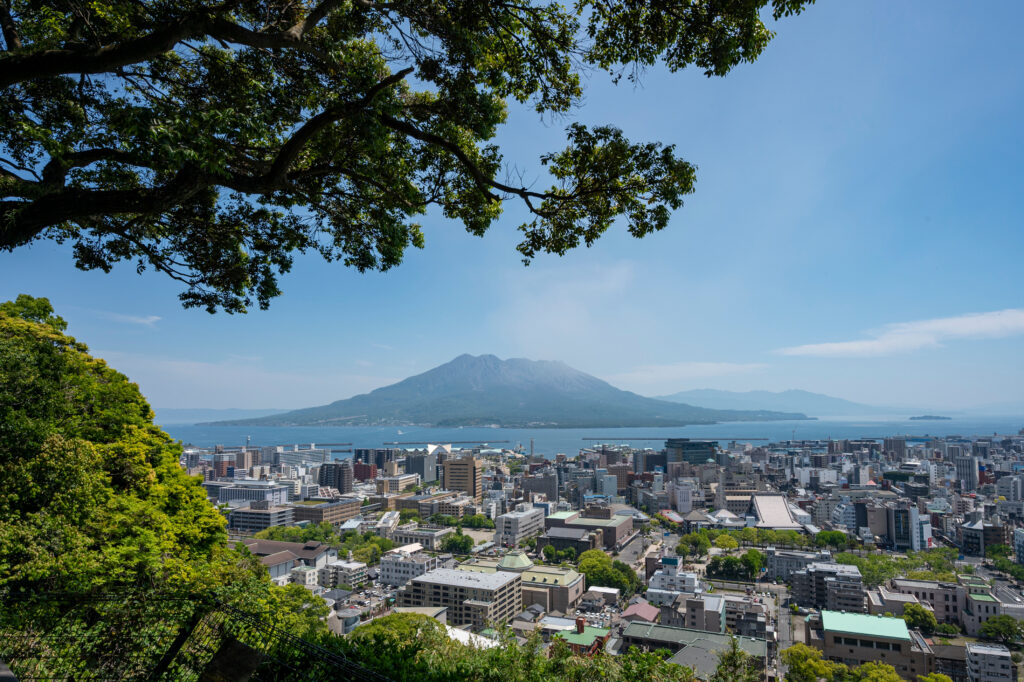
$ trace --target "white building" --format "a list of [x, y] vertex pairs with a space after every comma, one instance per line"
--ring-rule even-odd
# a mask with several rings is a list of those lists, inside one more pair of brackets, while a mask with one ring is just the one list
[[321, 586], [333, 588], [339, 585], [347, 585], [351, 587], [358, 587], [367, 581], [367, 567], [365, 563], [348, 560], [331, 562], [319, 570], [319, 582]]
[[967, 644], [967, 669], [969, 682], [1011, 682], [1015, 679], [1014, 672], [1015, 665], [1011, 659], [1011, 653], [1008, 648], [1000, 644], [982, 643], [971, 642]]
[[409, 553], [398, 551], [394, 551], [386, 554], [381, 558], [379, 576], [381, 582], [390, 586], [401, 586], [406, 584], [409, 580], [441, 567], [441, 563], [438, 558], [421, 552]]
[[318, 586], [318, 569], [311, 566], [296, 566], [290, 570], [290, 578], [292, 583], [303, 585], [308, 588]]
[[513, 547], [526, 538], [543, 532], [545, 516], [542, 509], [520, 504], [515, 510], [495, 517], [495, 543], [500, 546], [508, 546]]
[[681, 514], [689, 513], [693, 508], [693, 499], [694, 485], [687, 481], [683, 481], [670, 484], [670, 498], [675, 509]]
[[661, 567], [650, 578], [646, 595], [649, 602], [654, 605], [671, 604], [680, 593], [698, 594], [704, 591], [696, 574], [680, 570], [681, 561], [679, 557], [661, 557]]

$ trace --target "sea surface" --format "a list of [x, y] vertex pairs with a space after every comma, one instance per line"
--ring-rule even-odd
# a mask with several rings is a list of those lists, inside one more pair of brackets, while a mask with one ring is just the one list
[[551, 457], [561, 452], [573, 456], [583, 447], [600, 443], [619, 444], [660, 449], [665, 439], [675, 437], [718, 440], [723, 444], [735, 440], [756, 445], [789, 440], [880, 438], [897, 435], [918, 436], [972, 436], [1015, 435], [1024, 427], [1024, 414], [1017, 418], [959, 418], [937, 421], [915, 421], [870, 416], [814, 420], [759, 422], [729, 422], [707, 425], [650, 428], [534, 429], [513, 429], [480, 427], [440, 428], [404, 426], [400, 427], [266, 427], [200, 426], [189, 424], [163, 424], [164, 429], [173, 437], [185, 443], [201, 447], [250, 445], [256, 446], [352, 443], [353, 448], [376, 448], [393, 446], [414, 447], [432, 443], [461, 443], [467, 447], [484, 444], [499, 448], [513, 448], [521, 444], [526, 452]]

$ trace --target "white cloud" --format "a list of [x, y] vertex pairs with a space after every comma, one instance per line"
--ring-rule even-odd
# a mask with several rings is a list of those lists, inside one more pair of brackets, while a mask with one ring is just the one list
[[792, 356], [844, 357], [874, 357], [912, 351], [924, 348], [941, 346], [944, 341], [960, 339], [989, 339], [1024, 334], [1024, 309], [1006, 309], [1000, 311], [973, 313], [952, 317], [892, 324], [872, 333], [870, 338], [860, 340], [802, 345], [780, 349], [779, 353]]
[[614, 385], [645, 394], [680, 391], [680, 383], [695, 379], [700, 379], [749, 373], [768, 367], [761, 363], [701, 362], [679, 362], [675, 363], [638, 366], [632, 370], [611, 376], [607, 380]]
[[143, 316], [137, 316], [111, 312], [103, 311], [99, 313], [102, 317], [111, 321], [150, 327], [154, 327], [155, 323], [162, 319], [160, 316], [153, 315]]

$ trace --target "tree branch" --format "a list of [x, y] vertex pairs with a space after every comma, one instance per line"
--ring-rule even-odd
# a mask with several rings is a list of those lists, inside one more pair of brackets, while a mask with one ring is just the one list
[[208, 16], [193, 15], [182, 19], [142, 37], [97, 48], [81, 49], [54, 49], [26, 54], [13, 54], [0, 59], [0, 89], [25, 81], [67, 74], [87, 74], [108, 72], [119, 67], [147, 60], [169, 51], [178, 43], [186, 38], [204, 33], [212, 22]]
[[0, 250], [11, 250], [29, 243], [47, 228], [67, 222], [98, 215], [157, 214], [185, 201], [210, 184], [210, 179], [190, 165], [180, 171], [164, 185], [148, 189], [114, 190], [90, 190], [75, 188], [67, 188], [60, 192], [49, 194], [30, 202], [18, 201], [0, 201]]
[[22, 45], [15, 23], [10, 12], [9, 0], [4, 0], [0, 2], [0, 25], [7, 49], [9, 51], [20, 49]]

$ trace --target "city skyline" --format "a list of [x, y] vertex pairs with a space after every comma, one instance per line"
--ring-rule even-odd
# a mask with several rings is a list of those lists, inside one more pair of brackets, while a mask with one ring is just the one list
[[1015, 268], [1024, 239], [1017, 196], [1024, 169], [1014, 152], [1023, 140], [1016, 116], [1024, 101], [1011, 34], [1024, 9], [1006, 2], [1000, 12], [964, 14], [952, 3], [931, 4], [927, 13], [909, 6], [816, 4], [800, 17], [776, 24], [777, 36], [757, 63], [742, 66], [722, 80], [652, 68], [637, 88], [592, 75], [586, 105], [563, 121], [540, 121], [528, 107], [510, 107], [509, 125], [498, 135], [509, 162], [535, 177], [537, 155], [560, 146], [567, 120], [615, 124], [635, 139], [662, 140], [698, 167], [697, 189], [664, 232], [636, 241], [614, 228], [591, 248], [521, 266], [514, 248], [522, 213], [513, 206], [482, 241], [433, 213], [423, 218], [427, 246], [391, 273], [362, 275], [309, 257], [299, 258], [269, 310], [233, 317], [180, 309], [175, 283], [122, 266], [109, 275], [74, 271], [67, 249], [47, 242], [0, 256], [0, 299], [23, 293], [49, 297], [76, 337], [138, 384], [153, 404], [162, 407], [304, 407], [346, 398], [429, 369], [463, 353], [559, 360], [625, 389], [652, 396], [705, 387], [729, 390], [809, 390], [869, 404], [963, 408], [1023, 403], [1024, 310]]

